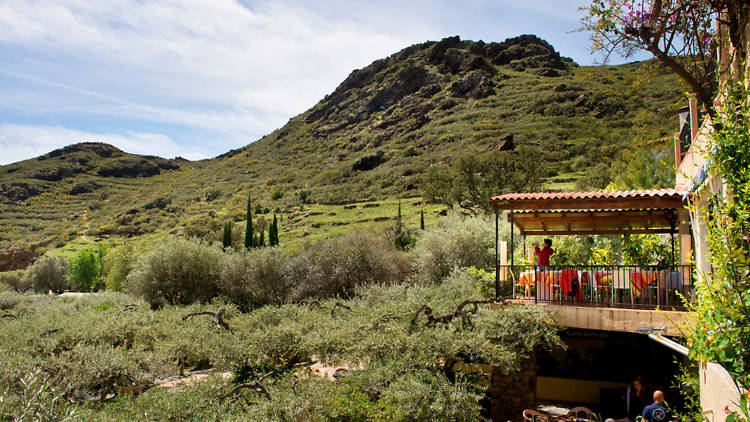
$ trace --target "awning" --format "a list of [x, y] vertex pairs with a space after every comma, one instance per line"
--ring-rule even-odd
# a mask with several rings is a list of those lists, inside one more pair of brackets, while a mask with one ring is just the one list
[[656, 190], [534, 193], [514, 193], [496, 196], [491, 198], [492, 207], [497, 211], [510, 210], [509, 219], [524, 235], [587, 235], [665, 233], [677, 233], [677, 210], [684, 208], [683, 196], [684, 192], [673, 189]]

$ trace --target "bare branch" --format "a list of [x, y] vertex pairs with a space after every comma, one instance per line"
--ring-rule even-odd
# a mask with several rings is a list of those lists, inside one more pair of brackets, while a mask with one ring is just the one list
[[209, 315], [214, 317], [213, 323], [224, 328], [224, 329], [231, 331], [230, 327], [226, 321], [224, 321], [223, 316], [225, 312], [225, 308], [220, 308], [217, 312], [206, 311], [196, 312], [185, 315], [182, 319], [184, 321], [191, 317], [201, 315]]
[[349, 310], [350, 312], [351, 310], [352, 309], [348, 306], [342, 303], [337, 301], [332, 308], [330, 312], [332, 318], [335, 318], [336, 315], [335, 312], [338, 306], [339, 307]]

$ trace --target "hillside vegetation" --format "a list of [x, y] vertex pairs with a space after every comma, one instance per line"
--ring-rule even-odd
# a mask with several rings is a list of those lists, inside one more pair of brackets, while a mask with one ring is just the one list
[[[644, 64], [653, 68], [647, 79], [642, 73], [644, 63], [585, 67], [559, 55], [547, 42], [528, 34], [498, 43], [463, 41], [456, 37], [414, 45], [352, 73], [334, 92], [278, 130], [245, 147], [206, 161], [193, 162], [132, 155], [105, 144], [87, 143], [69, 146], [32, 159], [0, 167], [0, 252], [0, 267], [27, 253], [59, 253], [97, 239], [185, 234], [218, 239], [225, 220], [244, 221], [244, 208], [249, 194], [258, 204], [260, 226], [275, 212], [284, 214], [280, 226], [282, 245], [292, 245], [308, 236], [319, 237], [345, 230], [341, 226], [382, 222], [395, 217], [396, 197], [413, 198], [404, 202], [404, 219], [416, 222], [422, 207], [423, 177], [431, 166], [449, 166], [458, 155], [468, 152], [483, 154], [498, 150], [528, 151], [542, 169], [545, 190], [568, 190], [587, 177], [604, 174], [621, 153], [645, 142], [667, 136], [675, 130], [675, 111], [682, 98], [681, 86], [675, 77], [655, 63]], [[442, 210], [441, 206], [425, 207], [429, 220]]]

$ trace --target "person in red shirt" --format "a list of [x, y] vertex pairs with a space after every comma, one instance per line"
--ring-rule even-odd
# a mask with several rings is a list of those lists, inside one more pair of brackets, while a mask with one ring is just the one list
[[544, 248], [540, 250], [538, 243], [535, 246], [535, 253], [537, 256], [537, 266], [549, 266], [549, 260], [550, 256], [554, 254], [555, 251], [551, 248], [552, 244], [552, 239], [544, 239]]

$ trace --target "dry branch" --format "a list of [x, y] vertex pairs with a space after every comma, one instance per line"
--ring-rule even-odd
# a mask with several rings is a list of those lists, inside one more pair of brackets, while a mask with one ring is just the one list
[[[306, 302], [301, 302], [306, 305], [304, 310], [309, 311], [314, 307], [326, 310], [326, 306], [322, 305], [319, 301], [315, 300], [311, 300]], [[337, 301], [331, 309], [330, 313], [332, 318], [336, 318], [336, 308], [343, 308], [351, 311], [350, 307], [342, 303]]]
[[[201, 408], [205, 408], [210, 404], [212, 400], [218, 400], [220, 401], [229, 398], [235, 399], [243, 398], [248, 405], [254, 404], [241, 394], [241, 391], [245, 389], [251, 389], [259, 393], [262, 393], [268, 400], [272, 400], [272, 396], [270, 392], [263, 382], [268, 377], [278, 374], [278, 370], [272, 370], [252, 382], [238, 384], [226, 393], [216, 395], [207, 402], [202, 405]], [[314, 363], [311, 361], [306, 361], [285, 366], [282, 370], [287, 370], [303, 366], [308, 366]]]
[[321, 308], [322, 309], [326, 309], [325, 306], [321, 305], [319, 301], [315, 300], [313, 300], [308, 302], [307, 303], [305, 309], [307, 311], [308, 311], [313, 307]]
[[458, 305], [455, 311], [442, 315], [434, 315], [433, 309], [428, 305], [422, 305], [414, 314], [411, 320], [410, 325], [409, 332], [413, 332], [418, 327], [420, 314], [424, 313], [427, 319], [425, 326], [429, 327], [433, 327], [438, 324], [447, 324], [456, 318], [460, 318], [464, 329], [473, 329], [474, 325], [471, 319], [471, 315], [475, 314], [478, 310], [478, 305], [482, 304], [499, 303], [506, 303], [509, 298], [505, 297], [498, 299], [493, 298], [489, 299], [469, 299], [465, 300]]
[[339, 307], [349, 310], [350, 312], [351, 310], [352, 309], [348, 306], [342, 303], [337, 301], [332, 308], [330, 312], [332, 318], [335, 318], [336, 315], [335, 312], [338, 306]]
[[225, 312], [225, 308], [220, 308], [217, 312], [206, 311], [196, 312], [185, 315], [182, 319], [184, 321], [191, 317], [199, 315], [209, 315], [214, 317], [213, 323], [224, 328], [229, 331], [231, 331], [231, 328], [225, 320], [224, 322], [223, 316]]

